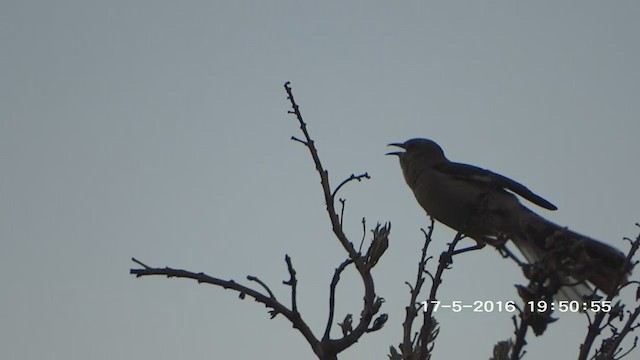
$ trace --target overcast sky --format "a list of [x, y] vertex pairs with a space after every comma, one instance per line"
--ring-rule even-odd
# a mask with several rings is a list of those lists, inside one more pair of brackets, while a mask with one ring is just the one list
[[[245, 282], [245, 275], [257, 275], [283, 299], [289, 299], [285, 254], [289, 254], [298, 273], [299, 309], [317, 335], [325, 328], [330, 277], [346, 255], [331, 234], [317, 175], [306, 148], [288, 138], [301, 135], [281, 85], [290, 81], [334, 186], [352, 173], [369, 172], [372, 180], [347, 186], [341, 194], [347, 199], [345, 230], [355, 243], [362, 237], [361, 223], [393, 222], [390, 248], [374, 271], [378, 294], [387, 300], [382, 310], [391, 316], [383, 330], [368, 335], [342, 355], [341, 359], [385, 359], [389, 346], [401, 342], [401, 325], [409, 291], [404, 282], [414, 278], [427, 218], [405, 184], [396, 159], [385, 157], [386, 144], [423, 136], [439, 142], [450, 159], [485, 167], [520, 181], [559, 207], [556, 213], [535, 209], [551, 220], [626, 250], [622, 237], [636, 237], [640, 215], [638, 140], [640, 129], [640, 3], [632, 1], [406, 1], [317, 2], [305, 1], [5, 1], [0, 2], [0, 353], [2, 359], [119, 359], [314, 358], [310, 347], [282, 316], [270, 321], [265, 307], [231, 292], [185, 280], [129, 276], [133, 256], [153, 266], [173, 266]], [[513, 284], [525, 282], [519, 268], [489, 249], [457, 257], [440, 291], [441, 301], [518, 300]], [[494, 343], [512, 336], [511, 315], [440, 312], [435, 314], [442, 325], [434, 359], [489, 358]], [[561, 314], [545, 336], [528, 338], [528, 359], [575, 358], [587, 326], [583, 315]], [[359, 315], [363, 289], [352, 271], [338, 286], [338, 321], [348, 312]], [[436, 256], [454, 236], [453, 232], [438, 224], [433, 252]]]

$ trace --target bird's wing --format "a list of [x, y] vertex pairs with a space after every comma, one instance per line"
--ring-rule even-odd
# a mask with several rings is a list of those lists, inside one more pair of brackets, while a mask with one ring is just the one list
[[535, 204], [549, 210], [557, 210], [557, 207], [548, 201], [534, 193], [523, 185], [509, 178], [482, 168], [470, 165], [446, 161], [435, 166], [434, 169], [439, 172], [458, 178], [483, 184], [485, 186], [507, 189], [517, 194]]

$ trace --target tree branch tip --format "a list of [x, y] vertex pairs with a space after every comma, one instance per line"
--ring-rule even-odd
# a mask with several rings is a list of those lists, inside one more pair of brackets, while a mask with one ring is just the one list
[[131, 260], [136, 263], [138, 264], [147, 270], [151, 268], [150, 267], [138, 260], [134, 257], [132, 257]]
[[431, 278], [432, 282], [436, 283], [435, 282], [435, 277], [432, 273], [431, 271], [427, 270], [425, 270], [424, 273], [426, 274]]
[[298, 138], [294, 136], [291, 136], [291, 140], [301, 143], [306, 146], [309, 146], [309, 143]]
[[287, 255], [285, 259], [286, 263], [287, 263], [288, 269], [289, 271], [294, 273], [295, 275], [295, 269], [293, 267], [292, 263], [292, 259], [291, 257]]

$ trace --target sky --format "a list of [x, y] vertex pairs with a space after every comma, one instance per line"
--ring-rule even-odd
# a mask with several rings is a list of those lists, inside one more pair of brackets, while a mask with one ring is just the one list
[[[451, 160], [482, 166], [517, 180], [559, 207], [556, 212], [534, 209], [550, 220], [626, 250], [622, 237], [637, 236], [640, 164], [637, 159], [640, 105], [640, 3], [631, 1], [406, 1], [327, 1], [7, 1], [0, 2], [0, 332], [0, 356], [4, 359], [110, 359], [313, 358], [313, 353], [300, 334], [281, 316], [271, 320], [264, 306], [229, 291], [181, 279], [131, 277], [132, 256], [152, 266], [181, 268], [246, 283], [246, 275], [257, 275], [282, 299], [289, 299], [285, 253], [291, 256], [298, 275], [299, 310], [317, 335], [322, 333], [326, 319], [330, 276], [347, 255], [332, 234], [315, 168], [306, 149], [289, 138], [301, 135], [282, 86], [289, 80], [334, 186], [353, 173], [369, 172], [371, 180], [346, 186], [340, 193], [346, 200], [344, 227], [353, 242], [361, 241], [363, 216], [369, 229], [379, 222], [392, 222], [390, 248], [373, 272], [389, 321], [382, 330], [368, 335], [342, 354], [340, 359], [382, 359], [401, 339], [401, 324], [410, 293], [404, 282], [413, 280], [428, 219], [405, 184], [396, 159], [386, 156], [386, 144], [423, 136], [437, 141]], [[492, 250], [486, 249], [457, 257], [439, 292], [441, 301], [518, 300], [514, 285], [525, 281], [519, 269]], [[510, 314], [441, 311], [435, 314], [442, 327], [433, 358], [490, 358], [493, 344], [513, 335]], [[575, 358], [587, 325], [583, 315], [563, 313], [542, 338], [529, 337], [527, 358]], [[339, 283], [336, 319], [359, 314], [363, 293], [356, 274], [349, 272]], [[433, 254], [438, 255], [455, 234], [443, 225], [436, 225]]]

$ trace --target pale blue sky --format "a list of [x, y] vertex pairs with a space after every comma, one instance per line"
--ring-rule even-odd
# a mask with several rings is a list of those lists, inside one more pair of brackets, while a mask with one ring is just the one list
[[[622, 248], [621, 237], [637, 235], [640, 166], [637, 158], [640, 108], [640, 3], [631, 1], [489, 1], [332, 2], [112, 1], [4, 1], [0, 3], [0, 168], [0, 356], [4, 359], [109, 359], [314, 358], [306, 342], [281, 316], [270, 321], [264, 307], [230, 292], [181, 280], [158, 278], [135, 279], [128, 274], [132, 255], [151, 265], [185, 268], [241, 281], [250, 273], [269, 283], [281, 299], [287, 299], [285, 254], [291, 255], [299, 276], [299, 308], [317, 334], [326, 322], [327, 290], [334, 269], [346, 256], [330, 232], [317, 176], [305, 148], [288, 138], [300, 134], [295, 119], [287, 115], [288, 104], [281, 84], [290, 80], [334, 185], [354, 172], [370, 172], [372, 180], [343, 189], [347, 202], [345, 226], [354, 241], [361, 239], [360, 220], [393, 222], [390, 249], [375, 270], [378, 294], [387, 299], [382, 310], [392, 316], [383, 330], [368, 336], [342, 355], [342, 359], [384, 359], [389, 346], [401, 341], [401, 324], [408, 293], [404, 281], [413, 279], [427, 219], [404, 183], [396, 160], [384, 156], [386, 143], [424, 136], [438, 141], [452, 160], [476, 164], [514, 178], [557, 205], [560, 210], [542, 214], [556, 222]], [[489, 249], [460, 257], [446, 275], [441, 300], [517, 300], [513, 284], [524, 281], [518, 269]], [[494, 343], [513, 335], [509, 315], [438, 312], [442, 327], [434, 358], [489, 358]], [[529, 338], [528, 358], [574, 358], [587, 326], [580, 315], [564, 314], [543, 338]], [[347, 275], [339, 287], [337, 319], [360, 310], [362, 295], [356, 276]], [[454, 233], [438, 225], [436, 255]]]

